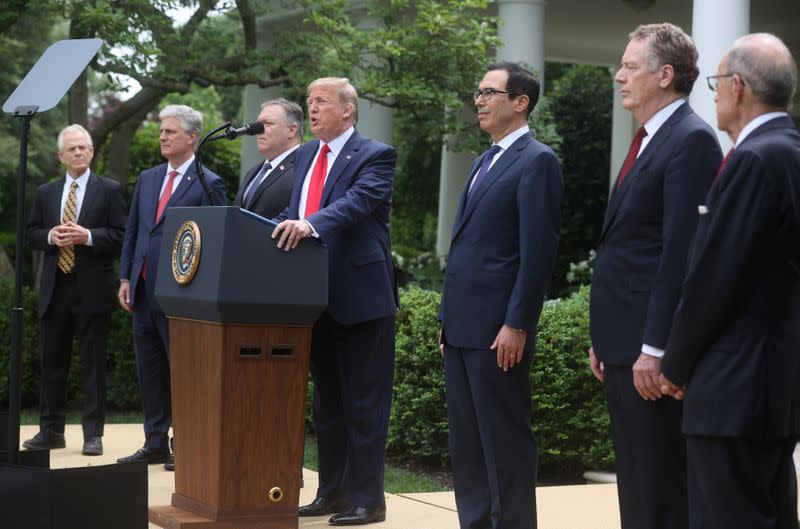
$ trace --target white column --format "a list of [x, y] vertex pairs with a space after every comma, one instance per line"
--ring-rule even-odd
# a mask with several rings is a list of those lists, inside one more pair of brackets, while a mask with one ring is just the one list
[[[692, 35], [698, 50], [700, 75], [696, 82], [689, 100], [694, 110], [716, 130], [716, 109], [714, 101], [714, 93], [708, 89], [705, 76], [714, 75], [723, 56], [737, 38], [749, 33], [750, 21], [750, 0], [693, 0]], [[733, 145], [727, 134], [717, 131], [724, 153]]]
[[[531, 67], [543, 86], [544, 62], [545, 0], [498, 0], [498, 14], [501, 22], [497, 35], [504, 41], [496, 53], [496, 59], [518, 62], [522, 62]], [[440, 187], [436, 250], [439, 257], [448, 254], [453, 223], [459, 199], [467, 177], [467, 172], [474, 158], [474, 154], [454, 152], [443, 146], [440, 170]], [[479, 83], [480, 79], [475, 79], [475, 85]]]
[[611, 149], [609, 175], [609, 186], [613, 184], [622, 166], [633, 138], [635, 131], [638, 126], [631, 112], [625, 109], [622, 105], [622, 98], [619, 92], [619, 88], [616, 82], [614, 82], [612, 119], [612, 126]]
[[[247, 85], [244, 90], [244, 98], [243, 121], [247, 123], [256, 121], [260, 112], [260, 107], [263, 102], [280, 97], [282, 92], [280, 87], [273, 87], [265, 89], [259, 87], [255, 85]], [[244, 136], [242, 143], [242, 152], [240, 164], [240, 183], [247, 170], [259, 162], [263, 162], [263, 158], [257, 149], [256, 140], [254, 136]]]
[[385, 106], [360, 98], [359, 99], [359, 116], [357, 127], [360, 134], [371, 139], [387, 144], [393, 145], [394, 110]]
[[546, 2], [542, 0], [498, 0], [498, 16], [501, 22], [498, 28], [498, 37], [502, 40], [502, 44], [497, 50], [496, 56], [498, 60], [505, 60], [525, 63], [534, 69], [537, 78], [544, 86], [544, 56], [545, 10]]

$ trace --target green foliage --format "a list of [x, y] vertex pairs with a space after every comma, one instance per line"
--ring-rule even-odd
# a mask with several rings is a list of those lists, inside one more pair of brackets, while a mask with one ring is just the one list
[[[23, 287], [22, 292], [23, 324], [23, 333], [21, 343], [20, 368], [21, 382], [21, 401], [23, 406], [38, 405], [39, 391], [39, 344], [38, 340], [39, 330], [39, 324], [37, 316], [38, 298], [30, 289]], [[0, 313], [0, 404], [3, 410], [8, 409], [9, 379], [9, 366], [11, 351], [12, 319], [11, 309], [14, 305], [14, 289], [13, 282], [5, 278], [0, 278], [0, 305], [3, 309]]]
[[570, 288], [566, 278], [571, 263], [583, 260], [599, 239], [601, 226], [608, 195], [611, 131], [611, 118], [613, 99], [613, 81], [608, 68], [585, 65], [574, 65], [564, 68], [563, 76], [553, 82], [553, 87], [550, 97], [552, 115], [557, 116], [555, 124], [563, 140], [560, 151], [564, 171], [565, 189], [561, 223], [561, 237], [558, 256], [549, 293], [554, 297], [568, 293]]
[[613, 448], [610, 437], [609, 420], [602, 386], [589, 371], [587, 351], [590, 345], [588, 316], [589, 288], [583, 287], [569, 298], [547, 302], [541, 314], [538, 332], [536, 353], [531, 374], [534, 410], [533, 423], [539, 449], [540, 464], [543, 468], [557, 466], [561, 470], [593, 468], [609, 468], [613, 463]]
[[[537, 350], [531, 372], [531, 382], [533, 390], [533, 427], [539, 450], [539, 459], [543, 469], [557, 467], [561, 470], [581, 470], [591, 468], [609, 468], [613, 462], [613, 450], [610, 438], [609, 423], [602, 387], [593, 377], [588, 368], [587, 351], [589, 344], [588, 313], [588, 288], [584, 287], [568, 298], [549, 302], [543, 308], [537, 340]], [[410, 287], [401, 293], [401, 310], [398, 316], [394, 397], [388, 447], [391, 452], [430, 462], [435, 461], [445, 464], [449, 458], [447, 439], [448, 426], [441, 361], [436, 340], [440, 328], [436, 320], [440, 297], [438, 293]]]
[[425, 461], [445, 463], [449, 457], [448, 444], [448, 428], [441, 356], [437, 344], [439, 328], [437, 317], [441, 294], [412, 286], [401, 291], [400, 308], [397, 317], [394, 394], [387, 448], [391, 453], [401, 453], [408, 457]]

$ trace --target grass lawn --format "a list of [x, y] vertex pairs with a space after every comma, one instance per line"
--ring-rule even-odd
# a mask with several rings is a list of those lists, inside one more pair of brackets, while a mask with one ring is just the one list
[[[417, 472], [387, 462], [385, 470], [385, 478], [384, 483], [385, 491], [389, 493], [401, 493], [434, 492], [447, 490], [446, 480], [432, 473], [423, 471]], [[109, 412], [106, 419], [106, 424], [134, 424], [143, 422], [143, 417], [141, 413], [133, 412]], [[303, 467], [317, 471], [317, 446], [315, 438], [306, 436]], [[38, 425], [38, 411], [32, 410], [22, 410], [20, 421], [21, 425]], [[67, 415], [67, 424], [80, 424], [80, 411], [70, 411]]]

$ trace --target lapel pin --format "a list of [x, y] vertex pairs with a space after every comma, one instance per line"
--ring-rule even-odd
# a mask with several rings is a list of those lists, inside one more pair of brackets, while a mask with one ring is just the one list
[[698, 212], [700, 215], [704, 215], [708, 213], [709, 212], [708, 208], [704, 205], [699, 205], [698, 208]]
[[284, 165], [280, 165], [279, 168], [280, 171], [283, 171], [285, 166]]
[[346, 157], [349, 161], [351, 159], [351, 155], [347, 155]]

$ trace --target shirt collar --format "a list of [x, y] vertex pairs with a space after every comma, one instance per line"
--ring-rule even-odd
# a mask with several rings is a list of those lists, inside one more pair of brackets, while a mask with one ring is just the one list
[[660, 128], [681, 105], [685, 103], [685, 99], [679, 98], [658, 111], [643, 125], [647, 133], [647, 137], [652, 138]]
[[[328, 143], [331, 153], [336, 158], [346, 143], [355, 131], [354, 127], [351, 126], [342, 134]], [[323, 143], [324, 142], [320, 141], [320, 150]]]
[[529, 126], [526, 123], [525, 125], [508, 134], [498, 142], [496, 144], [504, 151], [508, 149], [511, 145], [521, 137], [529, 132], [530, 130]]
[[264, 164], [269, 163], [273, 169], [279, 165], [282, 161], [298, 148], [300, 145], [298, 144], [285, 151], [277, 156], [272, 160], [265, 160]]
[[167, 174], [173, 170], [177, 171], [181, 177], [186, 174], [192, 163], [194, 163], [195, 158], [194, 153], [192, 156], [177, 168], [173, 168], [171, 164], [168, 161]]
[[738, 147], [751, 132], [768, 121], [789, 115], [785, 112], [770, 112], [758, 116], [752, 120], [744, 127], [740, 133], [734, 146], [734, 148]]
[[74, 180], [68, 172], [66, 175], [66, 182], [71, 185], [72, 181], [77, 182], [79, 189], [85, 189], [88, 183], [88, 180], [91, 172], [89, 168], [88, 167], [84, 173], [81, 176]]

